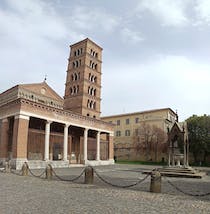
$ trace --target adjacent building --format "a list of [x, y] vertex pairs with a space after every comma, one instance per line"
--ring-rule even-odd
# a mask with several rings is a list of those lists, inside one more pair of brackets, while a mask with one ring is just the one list
[[114, 125], [103, 121], [100, 118], [101, 84], [101, 76], [102, 48], [88, 38], [70, 46], [71, 50], [68, 64], [64, 98], [60, 97], [45, 81], [40, 83], [17, 85], [5, 91], [0, 94], [0, 158], [1, 162], [10, 161], [13, 168], [20, 169], [26, 160], [31, 168], [39, 168], [44, 167], [49, 163], [57, 167], [67, 167], [71, 164], [90, 164], [95, 165], [110, 164], [114, 163], [113, 158], [113, 129]]
[[172, 109], [168, 108], [161, 109], [157, 109], [145, 111], [123, 114], [108, 116], [101, 118], [105, 121], [111, 124], [115, 124], [114, 131], [114, 144], [115, 158], [119, 160], [119, 159], [124, 160], [159, 161], [165, 161], [167, 158], [167, 133], [168, 131], [178, 119], [178, 115]]

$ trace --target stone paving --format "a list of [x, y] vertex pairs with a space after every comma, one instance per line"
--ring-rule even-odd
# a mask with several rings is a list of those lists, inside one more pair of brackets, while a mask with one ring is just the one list
[[[75, 183], [69, 182], [61, 181], [54, 177], [49, 181], [45, 179], [36, 178], [32, 176], [19, 176], [12, 173], [0, 173], [0, 214], [35, 213], [74, 213], [124, 213], [197, 213], [210, 213], [210, 195], [202, 197], [194, 197], [186, 195], [176, 190], [168, 183], [166, 179], [170, 180], [174, 184], [186, 192], [193, 193], [193, 194], [210, 192], [210, 176], [207, 176], [202, 179], [176, 178], [162, 178], [162, 194], [149, 193], [150, 181], [149, 177], [143, 182], [131, 188], [116, 188], [103, 182], [95, 176], [93, 185], [84, 184], [84, 175], [78, 179]], [[153, 166], [133, 165], [120, 165], [116, 164], [113, 166], [103, 166], [95, 168], [100, 175], [105, 179], [110, 182], [117, 185], [128, 185], [134, 183], [143, 178], [147, 175], [140, 173], [144, 169], [150, 169], [154, 168]], [[84, 168], [77, 167], [65, 169], [55, 169], [56, 173], [63, 178], [68, 179], [73, 178], [81, 173]], [[33, 170], [34, 174], [39, 174], [44, 170]], [[210, 172], [209, 167], [204, 170]]]

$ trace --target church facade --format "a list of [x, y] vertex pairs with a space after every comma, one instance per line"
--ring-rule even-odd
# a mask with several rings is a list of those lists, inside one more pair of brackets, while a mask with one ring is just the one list
[[113, 164], [113, 144], [114, 126], [100, 119], [101, 83], [101, 78], [102, 48], [88, 38], [70, 46], [71, 48], [67, 72], [64, 98], [60, 97], [45, 81], [40, 83], [17, 85], [5, 91], [0, 94], [0, 160], [3, 165], [5, 161], [10, 161], [13, 168], [20, 169], [25, 161], [28, 162], [30, 168], [44, 168], [49, 163], [56, 167], [67, 167], [71, 164], [100, 165]]

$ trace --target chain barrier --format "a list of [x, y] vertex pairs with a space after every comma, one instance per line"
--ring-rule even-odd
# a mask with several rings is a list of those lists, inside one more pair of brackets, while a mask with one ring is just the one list
[[61, 177], [58, 175], [57, 174], [53, 168], [52, 167], [52, 171], [56, 178], [57, 178], [62, 181], [64, 181], [73, 182], [77, 180], [84, 174], [85, 170], [84, 168], [81, 173], [76, 177], [72, 179], [65, 179]]
[[93, 167], [93, 169], [98, 178], [100, 179], [105, 183], [114, 187], [125, 188], [127, 188], [135, 186], [141, 183], [147, 179], [150, 175], [151, 174], [147, 174], [143, 179], [141, 179], [134, 183], [129, 185], [122, 185], [114, 184], [110, 182], [103, 178], [102, 177], [102, 176], [98, 174], [97, 169], [96, 171]]
[[168, 183], [175, 189], [180, 192], [186, 195], [197, 197], [202, 197], [210, 195], [210, 192], [199, 194], [195, 194], [187, 192], [178, 187], [170, 181], [168, 179], [167, 180], [165, 176], [163, 176]]
[[38, 175], [34, 174], [30, 168], [28, 166], [29, 173], [33, 176], [37, 178], [41, 178], [45, 173], [45, 169], [41, 174]]
[[17, 175], [21, 176], [22, 174], [22, 170], [17, 170], [19, 171], [12, 169], [10, 169], [11, 173]]
[[[100, 175], [97, 171], [97, 170], [92, 167], [94, 172], [99, 179], [103, 182], [114, 187], [122, 188], [126, 188], [133, 187], [141, 183], [147, 179], [151, 174], [153, 171], [158, 170], [156, 169], [151, 170], [151, 173], [148, 173], [144, 178], [140, 179], [134, 183], [132, 184], [126, 185], [122, 185], [114, 184], [108, 181]], [[162, 176], [167, 182], [170, 185], [175, 189], [180, 192], [186, 195], [197, 197], [202, 197], [210, 195], [210, 192], [198, 194], [194, 194], [183, 190], [179, 187], [178, 187], [166, 178], [166, 176]], [[72, 179], [65, 179], [61, 177], [57, 174], [53, 168], [52, 167], [52, 172], [56, 178], [62, 181], [64, 181], [73, 182], [77, 180], [84, 174], [85, 170], [85, 167], [79, 175]], [[41, 174], [37, 175], [32, 172], [27, 163], [26, 164], [28, 169], [31, 175], [35, 177], [40, 178], [46, 173], [46, 170], [44, 170]], [[22, 173], [22, 169], [18, 171], [16, 170], [11, 169], [10, 172], [16, 175], [21, 175]], [[3, 169], [0, 171], [1, 172], [3, 173], [7, 171], [4, 169]], [[154, 179], [158, 179], [160, 178], [156, 178]]]

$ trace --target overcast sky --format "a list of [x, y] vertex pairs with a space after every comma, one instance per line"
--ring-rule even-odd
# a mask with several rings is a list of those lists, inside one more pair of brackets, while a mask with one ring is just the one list
[[102, 82], [102, 116], [169, 107], [178, 112], [181, 121], [194, 114], [201, 115], [210, 113], [210, 0], [102, 0], [20, 0], [0, 0], [0, 93], [17, 84], [42, 82], [46, 73], [48, 84], [63, 97], [69, 51], [69, 45], [88, 37], [103, 47]]

